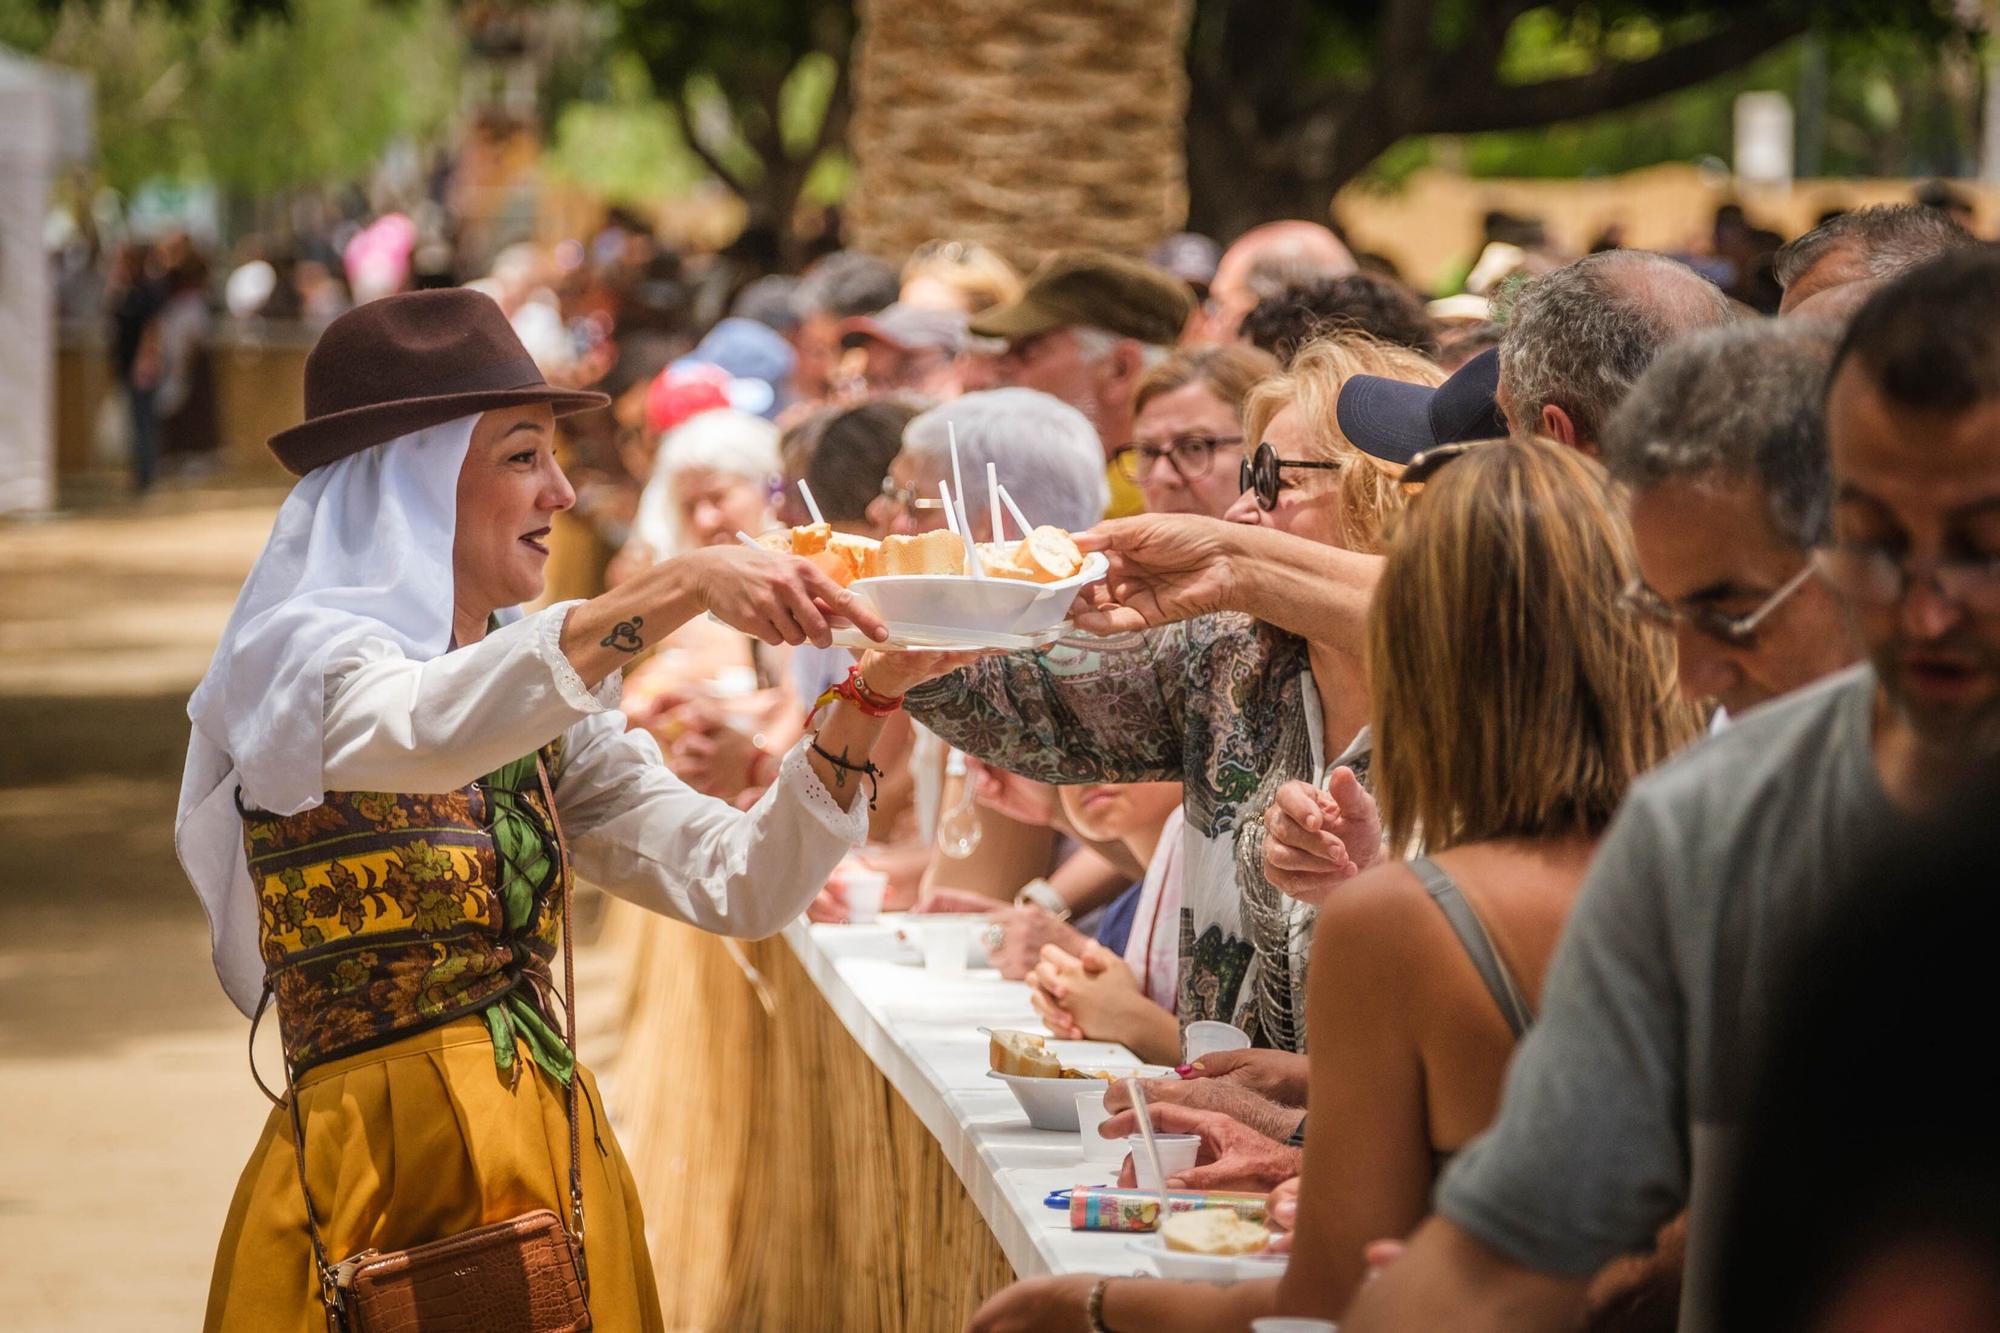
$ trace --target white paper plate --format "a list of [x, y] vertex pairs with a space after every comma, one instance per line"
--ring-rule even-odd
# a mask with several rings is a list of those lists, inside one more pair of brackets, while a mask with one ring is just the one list
[[831, 638], [835, 645], [859, 650], [962, 651], [1018, 651], [1046, 647], [1074, 630], [1070, 621], [1066, 621], [1033, 634], [986, 632], [911, 624], [902, 622], [884, 622], [890, 637], [886, 642], [876, 642], [854, 627], [836, 629]]
[[[851, 625], [833, 627], [830, 642], [835, 646], [858, 650], [959, 651], [1020, 651], [1048, 646], [1074, 631], [1073, 623], [1066, 621], [1034, 634], [981, 632], [894, 622], [884, 622], [890, 638], [879, 643]], [[729, 629], [728, 623], [709, 612], [706, 618]]]
[[1150, 1234], [1130, 1241], [1130, 1248], [1144, 1256], [1162, 1278], [1229, 1284], [1238, 1281], [1283, 1276], [1288, 1255], [1255, 1255], [1213, 1256], [1168, 1249], [1157, 1234]]

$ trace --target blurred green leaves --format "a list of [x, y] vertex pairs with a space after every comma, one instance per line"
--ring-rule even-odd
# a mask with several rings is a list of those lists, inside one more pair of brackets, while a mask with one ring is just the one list
[[282, 10], [209, 0], [170, 5], [157, 0], [68, 0], [55, 9], [26, 0], [0, 0], [0, 30], [45, 59], [89, 74], [95, 85], [101, 174], [107, 184], [128, 193], [154, 177], [201, 178], [246, 197], [264, 197], [292, 188], [345, 182], [363, 176], [389, 144], [401, 137], [421, 142], [446, 126], [456, 103], [460, 38], [448, 0], [291, 0]]

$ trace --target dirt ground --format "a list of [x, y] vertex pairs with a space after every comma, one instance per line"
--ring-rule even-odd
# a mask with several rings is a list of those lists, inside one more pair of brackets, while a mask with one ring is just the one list
[[[0, 1089], [0, 1328], [22, 1333], [199, 1328], [216, 1239], [238, 1174], [269, 1108], [248, 1075], [245, 1020], [222, 994], [209, 965], [206, 920], [173, 855], [172, 827], [188, 730], [184, 706], [268, 531], [281, 491], [211, 488], [108, 503], [50, 521], [0, 521]], [[265, 1024], [258, 1065], [273, 1078], [275, 1024]], [[579, 962], [584, 1013], [594, 986], [589, 962]]]

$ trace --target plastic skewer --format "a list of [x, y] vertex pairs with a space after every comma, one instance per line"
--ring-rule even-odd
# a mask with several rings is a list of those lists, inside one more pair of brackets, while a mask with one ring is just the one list
[[942, 506], [947, 527], [954, 535], [961, 535], [957, 514], [950, 497], [949, 484], [941, 482], [939, 488]]
[[1163, 1226], [1170, 1214], [1169, 1194], [1162, 1162], [1158, 1150], [1145, 1094], [1138, 1077], [1125, 1080], [1142, 1137], [1142, 1145], [1154, 1173], [1158, 1189], [1159, 1209], [1156, 1230]]
[[735, 535], [741, 543], [754, 549], [764, 549], [758, 541], [742, 530], [737, 530]]
[[967, 572], [974, 577], [986, 577], [961, 507], [956, 520], [951, 519], [955, 502], [948, 483], [940, 482], [940, 493], [945, 503], [947, 518], [953, 529], [960, 538], [964, 548]]
[[952, 481], [953, 491], [958, 506], [959, 532], [965, 544], [967, 559], [967, 572], [975, 578], [986, 578], [982, 563], [979, 559], [971, 533], [969, 515], [965, 507], [965, 493], [954, 423], [947, 421], [948, 436], [953, 476]]
[[[999, 489], [995, 464], [989, 461], [986, 466], [986, 475], [988, 490], [991, 540], [997, 544], [1005, 540]], [[1022, 535], [1026, 536], [1025, 530]]]
[[997, 488], [998, 495], [1016, 524], [1020, 529], [1024, 540], [1033, 527], [1003, 486]]
[[822, 513], [808, 485], [804, 479], [800, 479], [796, 484], [801, 497], [815, 525], [825, 523]]

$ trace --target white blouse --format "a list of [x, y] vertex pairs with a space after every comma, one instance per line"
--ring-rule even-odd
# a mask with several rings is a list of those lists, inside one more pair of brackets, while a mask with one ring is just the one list
[[[618, 672], [590, 691], [559, 648], [562, 629], [573, 603], [566, 601], [496, 630], [480, 642], [425, 661], [411, 660], [387, 639], [367, 638], [325, 666], [324, 789], [342, 791], [443, 792], [461, 788], [562, 734], [566, 744], [555, 800], [578, 875], [634, 903], [706, 930], [749, 939], [773, 934], [804, 911], [842, 857], [868, 834], [865, 797], [843, 810], [808, 765], [805, 739], [785, 757], [777, 780], [747, 812], [693, 790], [667, 768], [652, 736], [628, 729], [615, 704], [621, 684]], [[219, 937], [217, 967], [233, 998], [256, 994], [259, 980], [231, 974], [262, 965], [256, 958], [225, 957]], [[255, 899], [245, 867], [240, 870], [243, 907], [254, 920]]]

